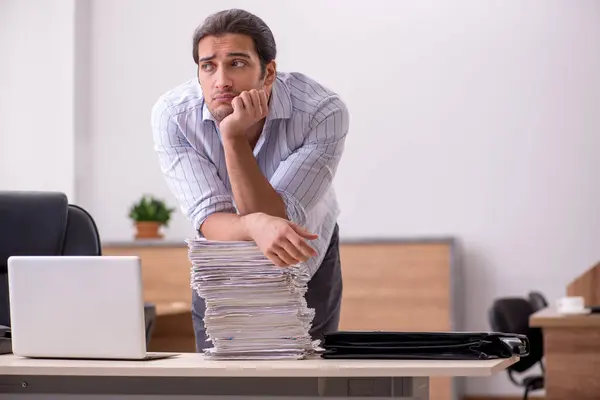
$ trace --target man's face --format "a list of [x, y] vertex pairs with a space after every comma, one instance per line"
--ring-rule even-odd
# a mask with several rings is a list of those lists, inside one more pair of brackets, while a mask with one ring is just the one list
[[260, 61], [251, 37], [240, 34], [227, 34], [222, 36], [207, 36], [200, 41], [198, 47], [198, 77], [208, 109], [216, 120], [220, 122], [233, 111], [231, 103], [234, 97], [238, 96], [242, 91], [254, 89], [265, 89], [268, 99], [275, 76], [275, 62], [271, 61], [267, 66], [266, 75], [262, 76]]

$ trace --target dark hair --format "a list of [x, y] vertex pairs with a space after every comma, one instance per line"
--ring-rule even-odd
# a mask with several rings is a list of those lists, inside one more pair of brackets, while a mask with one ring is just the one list
[[203, 23], [196, 28], [193, 37], [193, 57], [196, 64], [199, 62], [198, 51], [198, 45], [201, 39], [207, 36], [221, 36], [229, 33], [236, 34], [245, 34], [252, 38], [261, 63], [262, 72], [264, 75], [266, 68], [266, 64], [270, 62], [276, 58], [276, 45], [274, 37], [270, 29], [264, 21], [255, 15], [240, 9], [231, 9], [218, 12], [207, 17]]

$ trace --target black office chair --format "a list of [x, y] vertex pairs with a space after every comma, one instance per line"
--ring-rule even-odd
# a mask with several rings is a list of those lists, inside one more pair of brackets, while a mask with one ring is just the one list
[[[530, 354], [526, 357], [521, 358], [518, 362], [507, 368], [507, 372], [510, 380], [516, 385], [524, 388], [523, 400], [527, 400], [530, 392], [544, 388], [544, 370], [542, 361], [543, 355], [543, 337], [540, 328], [531, 328], [529, 325], [529, 316], [534, 313], [534, 308], [528, 300], [523, 298], [502, 298], [495, 301], [489, 311], [488, 315], [489, 321], [492, 331], [508, 333], [524, 334], [528, 337], [530, 344]], [[539, 363], [542, 370], [542, 375], [532, 375], [520, 380], [515, 377], [516, 373], [522, 374]]]
[[548, 303], [545, 297], [541, 292], [536, 291], [533, 291], [529, 292], [528, 297], [529, 301], [533, 308], [534, 312], [536, 312], [547, 307]]
[[[7, 265], [8, 258], [13, 255], [96, 256], [101, 256], [101, 243], [97, 227], [94, 220], [89, 213], [79, 206], [68, 204], [66, 194], [55, 192], [17, 191], [0, 191], [0, 325], [10, 327], [10, 310]], [[149, 343], [156, 315], [155, 306], [150, 303], [145, 303], [146, 331], [146, 341]]]

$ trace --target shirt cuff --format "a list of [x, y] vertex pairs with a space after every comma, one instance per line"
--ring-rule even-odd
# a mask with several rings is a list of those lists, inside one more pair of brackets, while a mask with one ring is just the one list
[[287, 216], [290, 221], [300, 226], [305, 226], [307, 219], [306, 212], [304, 208], [296, 198], [283, 191], [277, 191], [284, 203], [286, 211]]
[[199, 238], [205, 238], [200, 229], [200, 228], [207, 218], [214, 213], [221, 212], [236, 213], [237, 211], [233, 204], [233, 200], [231, 196], [227, 195], [219, 195], [210, 198], [203, 201], [197, 206], [189, 217], [193, 224]]

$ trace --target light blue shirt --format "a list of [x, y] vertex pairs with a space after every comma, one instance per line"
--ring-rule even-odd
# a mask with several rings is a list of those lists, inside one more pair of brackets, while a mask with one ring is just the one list
[[[348, 110], [338, 95], [301, 73], [279, 73], [275, 80], [264, 128], [253, 151], [260, 170], [283, 199], [289, 219], [320, 236], [310, 243], [318, 254], [305, 262], [312, 276], [319, 267], [328, 247], [339, 213], [339, 208], [332, 182], [341, 157], [349, 127]], [[237, 213], [227, 170], [221, 137], [213, 117], [205, 104], [200, 86], [195, 78], [178, 86], [161, 96], [152, 109], [152, 125], [155, 147], [161, 168], [169, 188], [178, 201], [182, 210], [197, 231], [208, 216], [217, 212]]]

